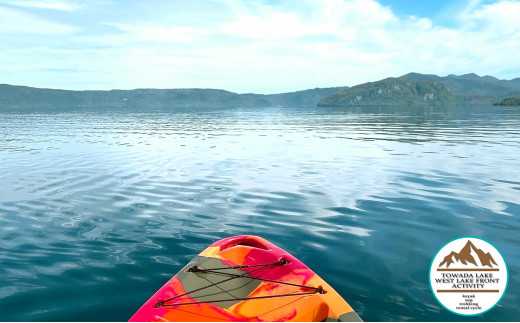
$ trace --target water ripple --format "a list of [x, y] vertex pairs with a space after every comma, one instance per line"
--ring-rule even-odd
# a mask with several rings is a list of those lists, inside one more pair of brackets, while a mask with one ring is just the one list
[[217, 239], [238, 234], [258, 234], [290, 251], [326, 279], [367, 321], [396, 320], [442, 321], [457, 319], [440, 307], [429, 290], [427, 274], [432, 256], [445, 242], [462, 235], [479, 236], [495, 243], [509, 264], [510, 280], [508, 291], [498, 307], [474, 320], [505, 321], [517, 318], [520, 313], [516, 305], [520, 300], [519, 220], [520, 160], [520, 111], [508, 109], [464, 108], [406, 112], [377, 109], [270, 109], [264, 110], [230, 109], [145, 113], [108, 112], [0, 114], [0, 273], [1, 321], [64, 321], [126, 321], [141, 304], [196, 254]]

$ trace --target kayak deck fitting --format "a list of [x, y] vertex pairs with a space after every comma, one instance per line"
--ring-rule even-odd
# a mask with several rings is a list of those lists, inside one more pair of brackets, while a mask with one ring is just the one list
[[346, 301], [322, 279], [300, 261], [285, 251], [266, 240], [255, 236], [235, 236], [215, 242], [198, 255], [153, 295], [132, 317], [129, 321], [362, 321]]

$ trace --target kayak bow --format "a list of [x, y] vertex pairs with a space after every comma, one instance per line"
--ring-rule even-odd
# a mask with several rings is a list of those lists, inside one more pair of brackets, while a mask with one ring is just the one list
[[255, 236], [235, 236], [215, 242], [198, 255], [151, 297], [132, 317], [129, 321], [350, 321], [362, 321], [347, 302], [328, 284], [300, 261], [285, 251], [266, 240]]

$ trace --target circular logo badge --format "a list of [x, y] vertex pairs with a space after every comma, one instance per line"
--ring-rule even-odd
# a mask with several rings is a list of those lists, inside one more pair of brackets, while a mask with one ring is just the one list
[[432, 262], [430, 269], [430, 285], [433, 293], [440, 304], [448, 310], [456, 314], [472, 316], [481, 314], [488, 311], [498, 303], [505, 292], [508, 281], [508, 273], [505, 261], [501, 254], [493, 245], [482, 239], [473, 237], [461, 237], [446, 244], [438, 251]]

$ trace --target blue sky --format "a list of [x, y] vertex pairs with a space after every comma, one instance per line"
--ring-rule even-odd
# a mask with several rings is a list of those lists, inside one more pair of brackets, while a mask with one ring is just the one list
[[196, 88], [219, 88], [236, 92], [275, 93], [318, 87], [353, 85], [392, 76], [400, 76], [412, 71], [440, 75], [474, 73], [508, 79], [520, 76], [520, 1], [489, 1], [469, 0], [447, 1], [387, 0], [284, 0], [280, 1], [240, 0], [153, 0], [149, 1], [81, 0], [0, 0], [0, 83], [66, 89]]

